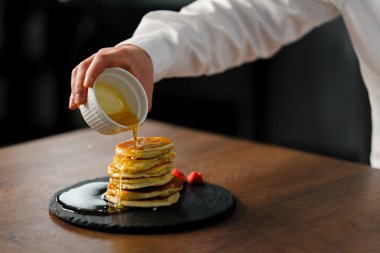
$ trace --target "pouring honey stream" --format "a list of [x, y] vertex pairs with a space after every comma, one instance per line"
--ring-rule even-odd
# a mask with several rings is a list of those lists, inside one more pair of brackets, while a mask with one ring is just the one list
[[101, 107], [108, 117], [119, 124], [126, 126], [133, 131], [134, 146], [133, 155], [134, 156], [128, 157], [127, 152], [127, 146], [125, 150], [123, 165], [119, 168], [119, 172], [118, 203], [112, 206], [117, 209], [124, 207], [121, 205], [122, 189], [122, 176], [125, 170], [138, 158], [140, 153], [139, 149], [138, 136], [138, 126], [139, 122], [137, 116], [131, 111], [130, 107], [125, 99], [119, 91], [111, 86], [104, 82], [98, 82], [96, 85], [96, 97]]

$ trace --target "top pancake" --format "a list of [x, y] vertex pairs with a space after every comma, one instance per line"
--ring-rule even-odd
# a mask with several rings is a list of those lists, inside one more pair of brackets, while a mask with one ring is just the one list
[[115, 153], [119, 156], [134, 157], [140, 159], [145, 159], [154, 158], [168, 153], [172, 151], [174, 147], [174, 143], [168, 138], [164, 137], [138, 137], [138, 148], [137, 153], [134, 146], [134, 140], [132, 139], [120, 143], [116, 145]]

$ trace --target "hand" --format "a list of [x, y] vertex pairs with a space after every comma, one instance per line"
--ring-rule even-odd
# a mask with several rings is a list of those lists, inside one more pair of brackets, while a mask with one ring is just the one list
[[71, 81], [71, 93], [69, 103], [69, 108], [73, 110], [77, 109], [80, 104], [86, 103], [87, 95], [87, 89], [93, 86], [95, 80], [106, 68], [115, 67], [119, 67], [127, 70], [139, 80], [145, 90], [148, 100], [148, 108], [150, 112], [152, 105], [153, 83], [153, 65], [151, 60], [147, 53], [142, 49], [133, 45], [125, 45], [123, 46], [99, 49], [99, 51], [83, 61], [72, 70]]

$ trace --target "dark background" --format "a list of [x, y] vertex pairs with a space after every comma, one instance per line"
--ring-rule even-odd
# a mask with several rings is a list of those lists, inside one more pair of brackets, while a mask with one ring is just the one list
[[[369, 159], [371, 126], [368, 96], [359, 72], [357, 60], [342, 20], [338, 19], [313, 31], [297, 42], [284, 48], [271, 59], [257, 61], [215, 76], [164, 80], [156, 85], [152, 111], [147, 117], [177, 124], [237, 137], [310, 151], [368, 164]], [[46, 0], [20, 1], [1, 0], [0, 8], [0, 145], [4, 146], [80, 128], [87, 127], [78, 110], [73, 112], [68, 109], [71, 70], [82, 60], [102, 48], [112, 46], [131, 36], [143, 15], [149, 11], [158, 9], [177, 10], [192, 1], [180, 0], [175, 1], [163, 0], [71, 0], [50, 1]]]

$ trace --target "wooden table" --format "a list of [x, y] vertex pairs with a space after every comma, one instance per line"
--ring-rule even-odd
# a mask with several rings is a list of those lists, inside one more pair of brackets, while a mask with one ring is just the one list
[[232, 192], [237, 198], [237, 208], [233, 215], [226, 220], [211, 226], [180, 233], [153, 235], [112, 234], [88, 230], [71, 225], [57, 218], [48, 211], [49, 198], [57, 191], [82, 180], [106, 176], [106, 169], [114, 154], [114, 145], [132, 136], [130, 132], [112, 136], [103, 136], [89, 129], [77, 131], [0, 149], [0, 252], [145, 252], [149, 253], [156, 252], [380, 252], [380, 171], [361, 165], [307, 153], [245, 141], [187, 129], [148, 120], [140, 130], [140, 135], [167, 136], [174, 140], [176, 153], [175, 164], [186, 173], [194, 169], [200, 170], [208, 181], [223, 186]]

